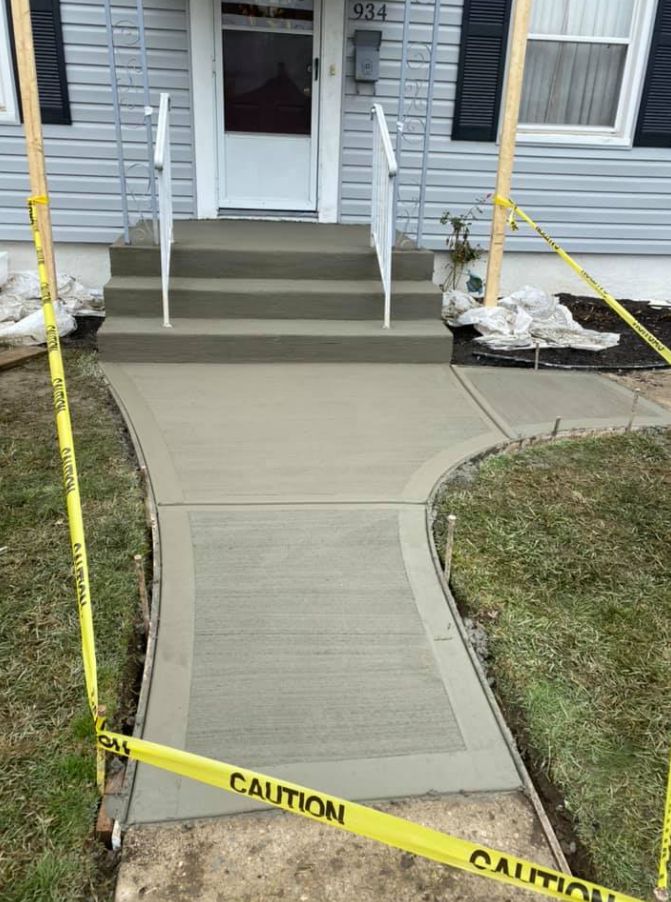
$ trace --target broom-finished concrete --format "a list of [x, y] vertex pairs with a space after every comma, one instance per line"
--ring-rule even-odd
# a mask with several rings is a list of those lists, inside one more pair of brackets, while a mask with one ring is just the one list
[[[425, 505], [434, 483], [450, 466], [511, 436], [550, 429], [559, 415], [566, 427], [626, 425], [633, 395], [598, 376], [452, 368], [438, 365], [304, 364], [189, 365], [109, 363], [104, 367], [134, 426], [147, 461], [158, 503], [162, 551], [161, 621], [143, 737], [257, 769], [353, 799], [382, 799], [438, 792], [510, 790], [522, 782], [449, 611], [430, 555]], [[253, 809], [256, 803], [140, 765], [135, 782], [128, 821], [144, 823]], [[655, 405], [640, 401], [637, 423], [666, 424], [671, 418]]]

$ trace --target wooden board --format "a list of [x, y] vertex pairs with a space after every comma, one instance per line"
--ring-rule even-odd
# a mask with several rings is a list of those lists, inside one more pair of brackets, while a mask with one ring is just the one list
[[23, 347], [19, 348], [8, 348], [0, 351], [0, 371], [8, 369], [20, 365], [26, 361], [42, 355], [46, 353], [46, 347]]

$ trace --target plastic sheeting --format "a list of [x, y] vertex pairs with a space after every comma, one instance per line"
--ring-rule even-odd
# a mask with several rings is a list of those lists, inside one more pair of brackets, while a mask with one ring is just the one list
[[586, 329], [574, 320], [570, 310], [554, 297], [539, 289], [531, 286], [526, 286], [499, 301], [496, 307], [485, 307], [471, 296], [462, 292], [449, 292], [444, 295], [443, 317], [448, 324], [455, 327], [473, 325], [481, 333], [476, 341], [493, 349], [525, 349], [538, 347], [573, 348], [584, 350], [599, 351], [618, 345], [620, 334], [600, 332]]
[[[45, 343], [46, 337], [42, 317], [39, 280], [34, 272], [19, 272], [11, 275], [0, 292], [0, 343], [15, 345], [19, 344], [28, 345]], [[75, 315], [85, 315], [104, 316], [104, 309], [101, 291], [87, 289], [71, 276], [63, 274], [58, 274], [58, 301], [55, 305], [56, 319], [60, 336], [67, 335], [76, 329]]]
[[[46, 343], [46, 334], [42, 310], [38, 309], [16, 321], [0, 322], [0, 343], [15, 345], [29, 345]], [[54, 307], [59, 336], [65, 336], [76, 329], [76, 320], [64, 309], [63, 304], [59, 303]]]

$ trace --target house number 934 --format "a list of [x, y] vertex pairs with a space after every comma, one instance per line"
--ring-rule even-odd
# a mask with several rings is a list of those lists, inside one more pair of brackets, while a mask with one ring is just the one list
[[386, 21], [387, 15], [386, 4], [377, 4], [369, 2], [365, 3], [356, 1], [353, 5], [353, 17], [358, 20], [362, 19], [367, 21], [376, 20]]

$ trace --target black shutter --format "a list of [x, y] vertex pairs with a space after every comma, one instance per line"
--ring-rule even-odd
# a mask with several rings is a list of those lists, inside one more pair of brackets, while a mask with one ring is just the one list
[[501, 97], [504, 75], [510, 13], [512, 0], [464, 0], [459, 62], [452, 136], [453, 140], [496, 141]]
[[659, 0], [641, 103], [638, 122], [634, 142], [635, 146], [671, 147], [671, 0]]
[[[60, 0], [30, 0], [31, 17], [41, 115], [44, 124], [71, 124], [71, 119], [60, 12]], [[7, 0], [7, 5], [16, 88], [20, 107], [20, 96], [10, 2]]]

